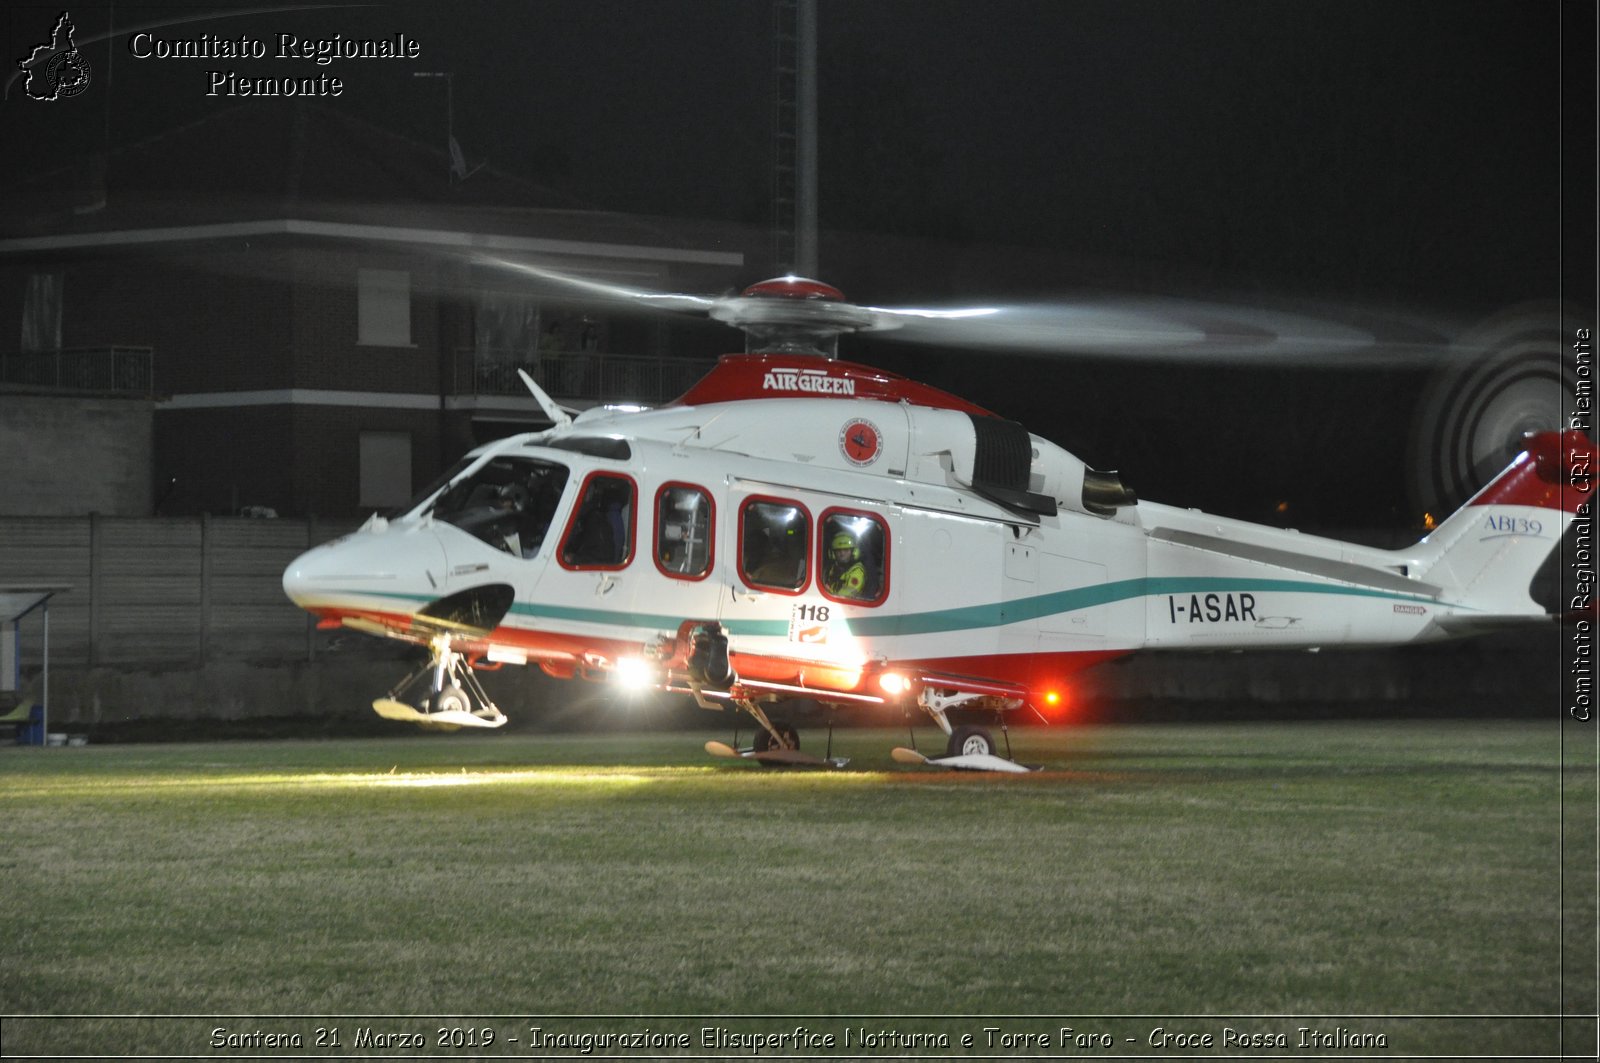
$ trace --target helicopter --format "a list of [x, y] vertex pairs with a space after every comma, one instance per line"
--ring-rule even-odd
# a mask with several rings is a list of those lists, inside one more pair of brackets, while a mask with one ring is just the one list
[[1384, 550], [1142, 500], [1113, 472], [1096, 470], [1054, 443], [961, 397], [884, 370], [837, 358], [841, 333], [960, 323], [993, 314], [991, 307], [943, 311], [858, 306], [822, 282], [786, 275], [717, 299], [658, 297], [746, 331], [746, 353], [726, 355], [679, 399], [654, 409], [596, 407], [573, 416], [523, 374], [552, 427], [478, 446], [391, 518], [375, 515], [355, 533], [301, 554], [282, 575], [287, 597], [327, 626], [425, 645], [429, 659], [372, 705], [381, 717], [442, 729], [502, 727], [506, 720], [474, 673], [508, 664], [537, 666], [550, 676], [605, 681], [688, 695], [704, 708], [731, 710], [755, 721], [750, 746], [708, 741], [710, 754], [784, 765], [844, 763], [805, 751], [784, 706], [809, 700], [843, 713], [887, 708], [926, 715], [947, 739], [942, 757], [897, 747], [899, 762], [996, 771], [1028, 770], [1001, 754], [987, 721], [1056, 706], [1074, 672], [1136, 652], [1377, 646], [1452, 638], [1554, 619], [1528, 593], [1533, 576], [1592, 497], [1596, 448], [1581, 431], [1529, 433], [1512, 464], [1411, 548]]

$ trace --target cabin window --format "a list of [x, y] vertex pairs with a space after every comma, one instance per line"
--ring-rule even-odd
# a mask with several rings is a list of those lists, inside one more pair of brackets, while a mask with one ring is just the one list
[[798, 594], [807, 585], [810, 530], [810, 516], [798, 503], [777, 499], [751, 499], [744, 504], [740, 516], [740, 576], [751, 587]]
[[704, 578], [710, 572], [713, 554], [714, 505], [708, 493], [701, 488], [686, 484], [668, 483], [659, 490], [656, 497], [655, 540], [654, 556], [658, 567], [664, 574], [674, 578], [695, 580]]
[[401, 270], [358, 269], [358, 345], [369, 346], [412, 347], [410, 273]]
[[562, 543], [559, 558], [564, 567], [576, 569], [619, 569], [625, 567], [632, 558], [635, 515], [635, 488], [632, 479], [622, 475], [596, 472], [587, 477]]
[[496, 457], [469, 476], [453, 484], [440, 495], [431, 512], [435, 518], [460, 528], [490, 545], [518, 557], [531, 558], [537, 555], [546, 537], [569, 475], [566, 467], [542, 460], [514, 457]]
[[877, 605], [886, 598], [888, 586], [888, 534], [884, 522], [876, 515], [856, 511], [828, 510], [821, 517], [818, 539], [820, 586], [825, 597], [842, 602], [865, 605]]

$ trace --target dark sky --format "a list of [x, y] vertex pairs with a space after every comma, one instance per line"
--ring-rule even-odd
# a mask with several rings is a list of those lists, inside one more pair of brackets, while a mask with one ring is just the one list
[[[1087, 285], [1239, 300], [1318, 297], [1398, 313], [1443, 313], [1468, 321], [1559, 291], [1561, 241], [1594, 229], [1561, 212], [1562, 149], [1592, 160], [1593, 128], [1563, 126], [1562, 89], [1593, 92], [1592, 6], [1510, 0], [1293, 0], [820, 0], [819, 65], [822, 274], [866, 302], [1046, 295]], [[290, 9], [167, 25], [159, 37], [252, 36], [275, 48], [276, 35], [412, 38], [422, 49], [416, 62], [132, 59], [125, 36], [102, 41], [113, 10], [103, 3], [70, 8], [95, 80], [83, 97], [47, 104], [26, 100], [15, 82], [0, 109], [6, 146], [0, 185], [110, 143], [121, 144], [241, 103], [266, 112], [284, 102], [207, 97], [206, 70], [224, 68], [255, 76], [341, 76], [345, 94], [321, 101], [418, 141], [444, 142], [444, 86], [413, 71], [453, 72], [455, 133], [469, 160], [538, 180], [597, 207], [767, 224], [773, 104], [771, 10], [762, 0], [522, 0]], [[1204, 406], [1266, 409], [1265, 391], [1365, 406], [1365, 425], [1405, 418], [1362, 402], [1371, 382], [1250, 380], [1231, 374], [1076, 376], [1067, 414], [1046, 369], [1026, 365], [1008, 377], [948, 361], [918, 374], [971, 393], [1102, 463], [1133, 464], [1166, 500], [1232, 451], [1324, 413], [1292, 412], [1242, 435], [1227, 417], [1205, 420]], [[0, 18], [12, 57], [47, 38], [60, 6], [12, 5]], [[244, 9], [122, 3], [113, 9], [121, 28]], [[1143, 434], [1182, 434], [1187, 423], [1221, 449], [1139, 446]], [[1395, 461], [1368, 437], [1364, 461]], [[1361, 469], [1351, 468], [1349, 492], [1364, 491]]]
[[[821, 0], [820, 11], [821, 220], [830, 230], [955, 237], [987, 245], [1034, 244], [1087, 260], [1124, 261], [1250, 289], [1266, 285], [1458, 304], [1516, 300], [1545, 290], [1556, 236], [1561, 24], [1555, 3], [1406, 0], [1385, 3], [1134, 0]], [[608, 3], [585, 0], [504, 3], [419, 3], [276, 12], [168, 25], [161, 36], [382, 36], [400, 30], [422, 46], [416, 62], [308, 62], [132, 59], [123, 35], [114, 56], [105, 40], [86, 48], [97, 82], [84, 97], [43, 107], [25, 99], [14, 82], [4, 106], [7, 176], [109, 138], [122, 142], [240, 101], [206, 96], [206, 70], [344, 77], [344, 96], [327, 102], [419, 139], [443, 141], [443, 85], [410, 77], [416, 69], [454, 72], [456, 133], [469, 158], [542, 180], [603, 207], [764, 222], [771, 176], [771, 13], [761, 0]], [[47, 35], [60, 7], [22, 5], [3, 15], [10, 52], [18, 56]], [[223, 9], [122, 3], [113, 8], [120, 27], [173, 21]], [[112, 7], [73, 5], [80, 41], [104, 34]]]

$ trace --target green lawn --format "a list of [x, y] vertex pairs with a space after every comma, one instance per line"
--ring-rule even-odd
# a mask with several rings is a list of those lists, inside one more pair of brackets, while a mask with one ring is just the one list
[[[886, 1016], [1552, 1015], [1560, 1012], [1562, 813], [1559, 735], [1554, 723], [1442, 722], [1116, 727], [1014, 731], [1018, 758], [1047, 768], [1034, 776], [981, 776], [897, 767], [886, 755], [904, 732], [840, 731], [833, 750], [855, 758], [846, 771], [776, 770], [704, 757], [697, 734], [614, 737], [432, 736], [366, 740], [0, 750], [0, 880], [13, 907], [0, 926], [0, 1011], [8, 1015], [241, 1014], [519, 1016], [568, 1014]], [[1392, 1030], [1389, 1049], [1554, 1051], [1550, 1024], [1463, 1019], [1343, 1025]], [[5, 1053], [83, 1048], [132, 1035], [111, 1021], [10, 1019], [3, 1032]], [[192, 1050], [196, 1030], [166, 1023], [141, 1034], [164, 1051]], [[1302, 1022], [1262, 1020], [1233, 1026], [1292, 1030]], [[1595, 865], [1568, 840], [1567, 867]]]

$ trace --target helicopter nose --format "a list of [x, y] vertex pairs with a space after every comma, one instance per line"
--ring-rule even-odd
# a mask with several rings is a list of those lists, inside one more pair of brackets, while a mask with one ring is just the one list
[[300, 607], [313, 610], [319, 607], [356, 605], [359, 598], [379, 598], [392, 609], [406, 598], [414, 598], [418, 605], [442, 594], [445, 580], [445, 554], [436, 534], [427, 530], [367, 526], [354, 534], [311, 549], [294, 560], [283, 572], [282, 583], [286, 596]]

